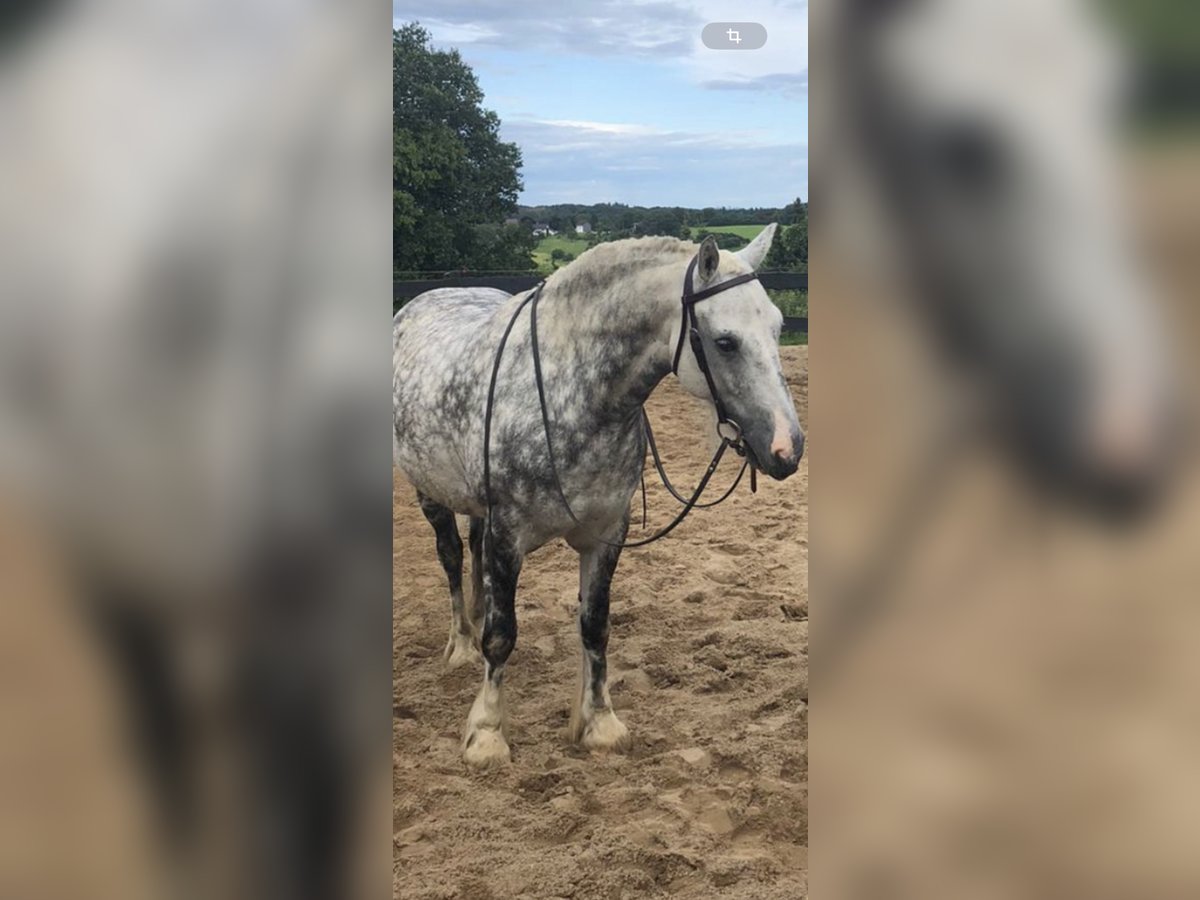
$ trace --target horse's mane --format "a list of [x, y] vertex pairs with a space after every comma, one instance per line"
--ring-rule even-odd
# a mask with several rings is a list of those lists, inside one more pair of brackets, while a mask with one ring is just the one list
[[640, 238], [632, 238], [598, 244], [584, 252], [575, 260], [555, 272], [547, 281], [547, 286], [565, 301], [578, 297], [593, 300], [597, 295], [610, 289], [614, 283], [629, 276], [631, 272], [641, 271], [684, 259], [696, 253], [697, 245], [673, 237], [655, 236]]

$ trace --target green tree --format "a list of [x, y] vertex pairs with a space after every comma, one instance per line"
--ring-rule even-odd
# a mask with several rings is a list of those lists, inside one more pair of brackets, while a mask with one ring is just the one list
[[477, 271], [526, 271], [532, 267], [531, 250], [536, 245], [531, 235], [519, 226], [508, 226], [489, 223], [472, 226], [472, 246], [469, 260], [462, 268]]
[[807, 203], [797, 198], [793, 202], [784, 207], [780, 212], [779, 217], [779, 221], [781, 225], [790, 225], [797, 224], [801, 222], [807, 223]]
[[519, 174], [521, 159], [517, 145], [499, 140], [499, 117], [482, 107], [483, 96], [475, 76], [457, 52], [432, 50], [429, 32], [414, 22], [393, 31], [393, 260], [395, 272], [493, 268], [532, 269], [533, 239], [519, 227], [496, 225], [516, 210], [516, 200], [522, 185]]
[[1120, 30], [1125, 50], [1131, 53], [1137, 64], [1137, 77], [1133, 83], [1133, 122], [1153, 128], [1186, 126], [1192, 133], [1200, 119], [1200, 7], [1192, 0], [1105, 0], [1100, 7]]
[[646, 235], [663, 235], [675, 237], [679, 237], [684, 229], [682, 218], [672, 210], [653, 210], [642, 222], [638, 233]]
[[781, 226], [764, 263], [764, 268], [807, 273], [808, 257], [808, 205], [798, 199], [783, 209], [780, 216]]

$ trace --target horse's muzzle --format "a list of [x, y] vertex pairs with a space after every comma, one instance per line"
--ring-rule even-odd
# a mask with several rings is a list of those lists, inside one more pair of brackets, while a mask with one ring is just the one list
[[805, 438], [802, 432], [797, 431], [790, 436], [790, 440], [781, 446], [778, 441], [773, 441], [767, 453], [758, 453], [750, 448], [751, 461], [760, 471], [776, 480], [783, 480], [794, 474], [797, 470], [804, 451]]

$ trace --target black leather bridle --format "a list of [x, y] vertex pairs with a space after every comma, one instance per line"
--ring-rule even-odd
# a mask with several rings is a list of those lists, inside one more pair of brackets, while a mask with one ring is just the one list
[[[721, 440], [703, 477], [690, 497], [686, 499], [677, 492], [667, 476], [644, 407], [642, 413], [644, 427], [656, 469], [670, 494], [683, 504], [683, 508], [671, 522], [651, 537], [631, 542], [600, 542], [617, 547], [636, 547], [648, 545], [664, 537], [677, 527], [694, 508], [710, 508], [726, 500], [740, 482], [747, 467], [751, 469], [751, 491], [756, 491], [756, 469], [750, 460], [740, 424], [730, 418], [718, 391], [706, 356], [694, 304], [757, 278], [755, 273], [739, 275], [698, 291], [692, 289], [693, 276], [699, 260], [698, 255], [691, 259], [686, 271], [681, 299], [680, 333], [672, 363], [672, 373], [678, 374], [685, 338], [689, 340], [698, 366], [705, 378], [717, 415], [717, 433]], [[503, 351], [516, 321], [527, 305], [531, 310], [530, 333], [534, 374], [552, 478], [557, 492], [568, 515], [578, 525], [583, 525], [573, 512], [563, 490], [555, 461], [541, 367], [537, 330], [537, 307], [545, 284], [543, 280], [520, 303], [507, 324], [496, 350], [486, 402], [484, 426], [484, 488], [487, 507], [487, 526], [490, 533], [493, 507], [490, 474], [490, 441], [495, 391]], [[739, 474], [729, 489], [717, 500], [702, 505], [699, 501], [725, 453], [730, 447], [744, 460]], [[643, 476], [642, 487], [644, 528], [646, 509], [645, 480]]]
[[718, 434], [725, 437], [721, 430], [722, 426], [732, 426], [735, 434], [730, 443], [741, 444], [741, 426], [729, 417], [718, 391], [707, 360], [695, 310], [696, 304], [734, 287], [757, 279], [758, 275], [752, 272], [723, 281], [697, 292], [692, 291], [693, 274], [698, 262], [698, 255], [690, 261], [685, 275], [681, 306], [680, 334], [675, 351], [671, 371], [677, 375], [684, 344], [685, 334], [688, 338], [699, 368], [704, 376], [716, 409], [718, 422], [717, 426]]

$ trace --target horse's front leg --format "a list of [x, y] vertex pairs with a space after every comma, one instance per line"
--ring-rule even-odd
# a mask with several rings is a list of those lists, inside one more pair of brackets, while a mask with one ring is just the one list
[[484, 525], [484, 518], [473, 516], [470, 520], [469, 535], [469, 546], [472, 560], [471, 565], [472, 584], [471, 599], [466, 611], [476, 646], [481, 644], [485, 609], [485, 600], [484, 595], [482, 545]]
[[[580, 681], [572, 714], [570, 729], [572, 740], [594, 751], [624, 750], [630, 741], [628, 730], [613, 712], [607, 684], [607, 667], [606, 656], [609, 632], [609, 608], [611, 583], [622, 549], [603, 543], [579, 546], [580, 560], [579, 630], [581, 642]], [[623, 542], [628, 526], [628, 515], [618, 526], [604, 535], [604, 539], [615, 544]]]
[[466, 763], [477, 768], [486, 768], [510, 761], [510, 750], [504, 734], [506, 718], [503, 690], [503, 677], [505, 665], [515, 645], [517, 630], [515, 614], [515, 593], [522, 562], [522, 558], [511, 535], [505, 533], [498, 522], [490, 528], [484, 525], [482, 537], [482, 564], [485, 611], [482, 635], [482, 650], [485, 662], [483, 683], [469, 714], [463, 740], [463, 753]]

